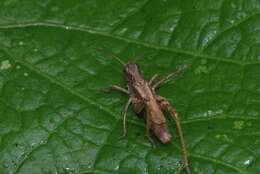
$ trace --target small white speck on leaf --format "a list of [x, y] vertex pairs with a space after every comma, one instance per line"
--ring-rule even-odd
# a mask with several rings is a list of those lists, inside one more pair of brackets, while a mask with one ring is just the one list
[[69, 26], [66, 26], [65, 29], [68, 30], [69, 28]]
[[245, 161], [244, 160], [244, 165], [249, 165], [250, 164], [250, 160], [249, 159]]
[[115, 170], [118, 170], [119, 169], [119, 165], [118, 164], [115, 168]]
[[37, 144], [33, 142], [32, 144], [31, 142], [31, 147], [33, 147]]
[[26, 78], [29, 74], [28, 73], [24, 73], [24, 75]]
[[19, 43], [20, 46], [23, 46], [24, 44], [23, 40], [22, 42], [21, 40]]
[[17, 64], [16, 69], [20, 69], [21, 67], [22, 66], [18, 65]]
[[2, 70], [9, 69], [11, 66], [11, 64], [9, 60], [5, 60], [1, 62], [1, 63], [0, 69]]
[[37, 52], [38, 52], [38, 49], [36, 48], [32, 51]]
[[46, 142], [46, 140], [42, 140], [41, 142], [40, 140], [40, 144], [45, 144]]

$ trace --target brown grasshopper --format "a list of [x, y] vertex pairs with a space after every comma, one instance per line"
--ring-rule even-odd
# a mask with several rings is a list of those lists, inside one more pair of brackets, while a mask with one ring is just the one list
[[117, 57], [115, 55], [111, 54], [114, 58], [118, 60], [124, 67], [124, 72], [125, 78], [127, 85], [127, 89], [124, 88], [117, 85], [112, 85], [110, 89], [119, 91], [128, 94], [129, 98], [124, 108], [123, 121], [123, 137], [127, 136], [127, 112], [130, 105], [132, 104], [133, 108], [136, 113], [145, 112], [144, 116], [146, 121], [146, 135], [151, 142], [153, 142], [150, 136], [150, 130], [152, 130], [155, 135], [162, 143], [166, 144], [171, 142], [171, 135], [166, 124], [166, 121], [163, 112], [169, 112], [171, 116], [175, 119], [177, 129], [182, 147], [184, 160], [184, 164], [183, 166], [187, 174], [191, 173], [189, 168], [188, 157], [188, 153], [180, 123], [177, 112], [165, 98], [156, 94], [155, 91], [157, 89], [172, 77], [176, 73], [171, 73], [165, 77], [160, 80], [156, 81], [157, 77], [157, 73], [152, 77], [150, 81], [145, 80], [142, 74], [139, 69], [138, 65], [134, 63], [125, 63]]

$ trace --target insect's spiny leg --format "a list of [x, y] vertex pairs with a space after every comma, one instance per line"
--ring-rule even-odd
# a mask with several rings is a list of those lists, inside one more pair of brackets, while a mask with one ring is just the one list
[[185, 66], [180, 67], [177, 71], [176, 71], [169, 74], [157, 82], [153, 85], [152, 86], [153, 89], [155, 89], [159, 87], [165, 83], [166, 83], [174, 76], [176, 76], [185, 69], [188, 67]]
[[155, 81], [158, 76], [158, 74], [154, 74], [150, 80], [149, 82], [149, 86], [150, 84], [151, 86], [154, 81], [154, 79]]
[[190, 174], [191, 173], [189, 168], [188, 157], [188, 153], [186, 144], [184, 138], [182, 129], [180, 123], [179, 119], [178, 114], [174, 108], [170, 106], [169, 107], [168, 109], [171, 114], [174, 118], [176, 123], [176, 127], [179, 135], [181, 144], [182, 146], [184, 157], [184, 169], [185, 169], [187, 174]]
[[171, 73], [166, 76], [157, 82], [153, 85], [152, 86], [153, 89], [155, 89], [159, 87], [165, 83], [174, 75], [175, 75], [174, 71], [173, 73]]

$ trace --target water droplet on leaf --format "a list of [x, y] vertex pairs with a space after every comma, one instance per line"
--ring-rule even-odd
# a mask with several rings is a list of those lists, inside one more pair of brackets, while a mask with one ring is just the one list
[[251, 161], [249, 159], [245, 161], [244, 164], [245, 165], [249, 165]]

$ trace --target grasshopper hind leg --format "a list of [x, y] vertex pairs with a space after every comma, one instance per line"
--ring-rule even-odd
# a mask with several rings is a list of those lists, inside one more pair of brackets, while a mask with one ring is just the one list
[[164, 111], [165, 111], [169, 112], [172, 117], [174, 118], [180, 141], [182, 147], [184, 162], [183, 168], [184, 168], [187, 174], [190, 174], [191, 172], [189, 166], [188, 156], [188, 152], [184, 137], [183, 133], [179, 119], [178, 114], [176, 111], [166, 99], [160, 96], [157, 96], [156, 98], [158, 103], [162, 109]]
[[100, 89], [100, 91], [104, 92], [108, 92], [115, 91], [122, 92], [126, 94], [129, 94], [128, 90], [120, 86], [116, 85], [112, 85], [112, 86], [108, 88]]

